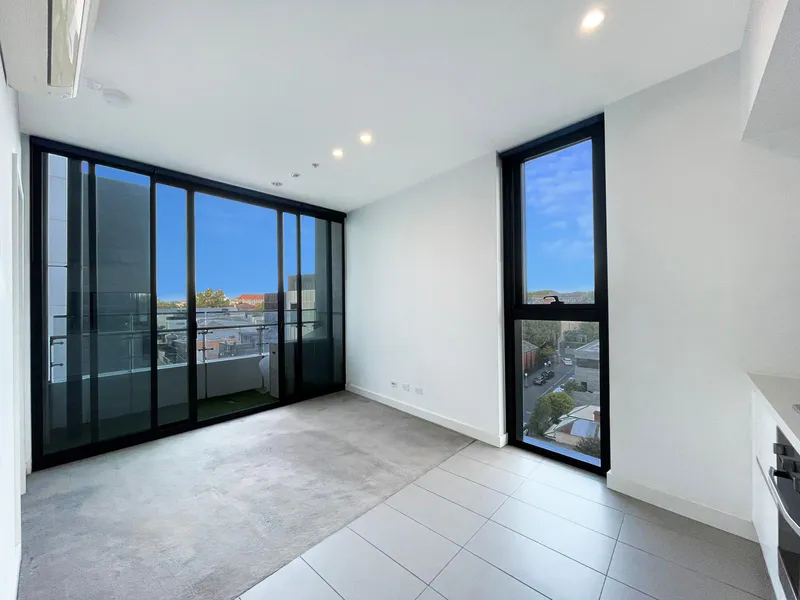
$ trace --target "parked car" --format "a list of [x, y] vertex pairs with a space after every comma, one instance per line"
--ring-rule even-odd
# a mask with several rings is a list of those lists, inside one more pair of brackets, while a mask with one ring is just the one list
[[570, 358], [565, 358], [567, 357], [563, 358], [563, 364], [567, 366], [572, 366], [573, 364], [573, 360]]
[[542, 372], [542, 376], [547, 380], [548, 380], [554, 377], [555, 375], [554, 371], [550, 370], [546, 370]]
[[540, 376], [535, 377], [533, 380], [533, 384], [538, 386], [542, 386], [546, 383], [547, 379], [540, 375]]

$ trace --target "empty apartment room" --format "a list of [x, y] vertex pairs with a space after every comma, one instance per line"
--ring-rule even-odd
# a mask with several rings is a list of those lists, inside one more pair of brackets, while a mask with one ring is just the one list
[[0, 600], [799, 600], [800, 586], [800, 0], [167, 0], [0, 0]]

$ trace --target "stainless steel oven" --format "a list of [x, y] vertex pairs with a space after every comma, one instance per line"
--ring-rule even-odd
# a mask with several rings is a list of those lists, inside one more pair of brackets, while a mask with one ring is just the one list
[[800, 455], [778, 428], [777, 439], [773, 449], [776, 455], [775, 466], [770, 466], [767, 472], [761, 469], [770, 492], [778, 508], [778, 567], [781, 586], [788, 600], [797, 600], [800, 595]]

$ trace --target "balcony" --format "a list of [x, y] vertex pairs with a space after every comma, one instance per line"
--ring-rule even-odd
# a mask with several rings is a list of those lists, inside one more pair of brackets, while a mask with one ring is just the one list
[[[231, 310], [198, 313], [196, 352], [197, 363], [196, 384], [198, 403], [198, 420], [205, 420], [281, 401], [278, 338], [277, 311], [239, 313]], [[150, 412], [151, 367], [149, 327], [138, 328], [136, 315], [125, 315], [127, 330], [98, 332], [98, 345], [103, 354], [100, 358], [97, 379], [98, 395], [97, 418], [102, 439], [143, 431], [151, 427]], [[51, 335], [49, 339], [50, 361], [47, 401], [44, 406], [45, 446], [55, 451], [87, 443], [91, 438], [90, 424], [92, 420], [90, 396], [89, 333], [83, 333], [82, 338], [83, 376], [77, 381], [69, 381], [66, 372], [66, 334]], [[158, 421], [161, 426], [189, 419], [189, 374], [186, 319], [174, 319], [175, 311], [159, 311], [157, 375], [158, 387]], [[334, 347], [324, 320], [317, 318], [316, 310], [304, 310], [302, 326], [304, 381], [313, 385], [325, 386], [324, 377], [315, 383], [315, 374], [329, 371], [340, 344]], [[285, 397], [295, 393], [295, 358], [297, 350], [297, 322], [286, 322], [285, 327]], [[67, 434], [69, 405], [66, 398], [76, 395], [70, 386], [80, 386], [81, 408], [81, 432]]]

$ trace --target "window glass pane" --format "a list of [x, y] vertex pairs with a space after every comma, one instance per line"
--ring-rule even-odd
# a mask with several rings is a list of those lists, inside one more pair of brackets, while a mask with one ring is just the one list
[[307, 216], [301, 216], [301, 263], [303, 287], [303, 329], [302, 350], [304, 391], [310, 393], [331, 386], [333, 382], [333, 332], [331, 287], [330, 222]]
[[332, 297], [333, 339], [334, 383], [344, 385], [345, 381], [344, 340], [344, 266], [343, 227], [341, 223], [331, 222], [332, 282]]
[[87, 229], [88, 209], [87, 179], [84, 174], [86, 167], [85, 163], [55, 155], [45, 155], [47, 163], [46, 191], [47, 195], [47, 288], [48, 384], [43, 410], [43, 447], [46, 454], [86, 444], [91, 441], [89, 279], [88, 233]]
[[100, 439], [110, 439], [150, 428], [150, 208], [150, 177], [100, 165], [96, 169], [96, 243], [98, 377], [98, 411]]
[[539, 304], [551, 302], [546, 296], [558, 295], [561, 301], [568, 304], [594, 304], [594, 238], [592, 160], [592, 141], [588, 140], [527, 161], [523, 167], [523, 232], [526, 303]]
[[517, 358], [522, 384], [522, 430], [520, 440], [600, 467], [601, 446], [601, 407], [599, 323], [595, 322], [549, 321], [520, 321], [520, 343]]
[[296, 358], [298, 334], [297, 330], [299, 303], [297, 257], [297, 243], [298, 239], [297, 232], [298, 223], [296, 215], [285, 213], [283, 226], [284, 288], [285, 358], [285, 392], [284, 397], [291, 397], [296, 392]]
[[187, 191], [158, 183], [156, 187], [157, 321], [158, 381], [158, 423], [162, 425], [189, 419], [188, 331], [187, 298]]
[[277, 239], [277, 212], [271, 209], [206, 194], [195, 194], [196, 300], [198, 329], [196, 346], [198, 386], [198, 420], [207, 419], [276, 402], [278, 397], [278, 365], [272, 363], [271, 346], [277, 343], [277, 292], [278, 282]]

